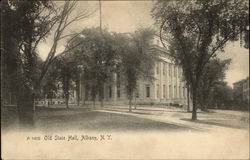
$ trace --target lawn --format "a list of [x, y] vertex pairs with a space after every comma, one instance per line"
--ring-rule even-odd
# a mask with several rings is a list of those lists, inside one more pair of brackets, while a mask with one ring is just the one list
[[[153, 120], [142, 118], [137, 117], [132, 115], [127, 115], [116, 113], [103, 112], [99, 111], [94, 111], [89, 109], [83, 108], [73, 108], [69, 109], [59, 108], [43, 108], [36, 111], [35, 118], [35, 130], [42, 131], [50, 132], [61, 131], [98, 131], [118, 131], [122, 132], [127, 131], [156, 131], [154, 130], [163, 131], [161, 130], [168, 131], [187, 131], [191, 130], [191, 128], [168, 123], [161, 122]], [[4, 113], [2, 120], [2, 126], [3, 130], [18, 126], [17, 124], [18, 122], [15, 109], [11, 108], [12, 109], [5, 109]]]

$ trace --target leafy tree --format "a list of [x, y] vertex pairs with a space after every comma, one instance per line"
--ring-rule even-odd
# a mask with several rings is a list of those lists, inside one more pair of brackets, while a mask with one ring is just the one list
[[104, 84], [107, 80], [111, 79], [112, 74], [114, 71], [115, 66], [117, 57], [114, 46], [115, 42], [114, 36], [106, 30], [103, 30], [101, 34], [99, 28], [92, 28], [88, 29], [84, 29], [82, 32], [82, 37], [75, 41], [81, 41], [82, 43], [81, 47], [75, 51], [80, 55], [77, 56], [82, 58], [78, 58], [84, 61], [84, 64], [82, 64], [84, 67], [84, 80], [86, 87], [91, 89], [91, 94], [93, 102], [94, 107], [95, 105], [95, 101], [97, 93], [99, 93], [99, 97], [103, 106], [103, 100], [104, 96], [103, 92]]
[[223, 81], [225, 77], [225, 72], [228, 68], [229, 63], [230, 65], [231, 60], [229, 59], [225, 60], [221, 60], [217, 58], [213, 59], [211, 59], [209, 63], [204, 67], [203, 72], [204, 72], [201, 77], [198, 92], [198, 104], [202, 110], [206, 110], [209, 104], [209, 101], [213, 101], [215, 99], [211, 99], [211, 93], [216, 84], [223, 82]]
[[231, 109], [233, 104], [233, 91], [231, 87], [226, 84], [228, 83], [224, 82], [219, 82], [213, 87], [211, 95], [212, 99], [210, 103], [212, 103], [209, 105], [213, 108], [226, 109]]
[[[19, 119], [21, 124], [25, 126], [33, 126], [34, 104], [34, 97], [51, 63], [53, 62], [59, 41], [69, 36], [64, 33], [65, 29], [69, 27], [72, 23], [83, 19], [89, 16], [88, 11], [84, 10], [75, 16], [71, 16], [73, 11], [76, 6], [76, 1], [66, 2], [62, 5], [56, 5], [51, 1], [30, 1], [26, 0], [22, 1], [8, 0], [4, 0], [1, 4], [1, 13], [3, 22], [2, 25], [2, 48], [3, 62], [6, 69], [4, 71], [3, 76], [7, 76], [9, 81], [11, 82], [11, 88], [16, 95]], [[37, 76], [36, 70], [37, 48], [38, 44], [48, 36], [52, 30], [54, 34], [51, 50], [49, 51], [48, 56], [42, 66], [41, 70]], [[63, 51], [64, 54], [76, 46]], [[7, 83], [6, 81], [2, 83]]]
[[[165, 47], [169, 49], [169, 53], [175, 58], [177, 64], [182, 66], [185, 78], [190, 88], [192, 95], [193, 104], [192, 119], [197, 120], [197, 97], [200, 80], [205, 66], [209, 61], [213, 57], [220, 51], [222, 51], [228, 41], [233, 41], [237, 40], [248, 33], [249, 19], [249, 2], [244, 0], [235, 1], [233, 0], [210, 0], [178, 1], [174, 1], [170, 0], [162, 1], [160, 0], [155, 3], [152, 14], [156, 21], [156, 22], [160, 24], [160, 33], [161, 41]], [[168, 37], [169, 43], [168, 47], [163, 41], [162, 38], [163, 36]]]
[[145, 79], [152, 80], [153, 78], [153, 68], [156, 58], [155, 54], [152, 53], [151, 46], [151, 41], [154, 35], [154, 31], [152, 29], [148, 28], [139, 28], [138, 30], [134, 32], [131, 36], [121, 36], [117, 38], [117, 42], [119, 42], [120, 48], [119, 50], [118, 50], [121, 57], [120, 69], [122, 74], [124, 75], [126, 79], [125, 79], [128, 97], [129, 99], [129, 111], [132, 112], [132, 101], [139, 79]]
[[74, 85], [75, 79], [76, 79], [80, 78], [76, 76], [80, 72], [76, 62], [75, 63], [75, 58], [73, 54], [71, 53], [58, 57], [55, 61], [55, 66], [57, 69], [57, 78], [59, 82], [61, 82], [65, 100], [66, 108], [69, 108], [69, 102], [70, 90], [75, 90], [75, 86]]
[[49, 3], [45, 2], [10, 1], [5, 0], [1, 4], [2, 14], [2, 18], [3, 22], [2, 27], [3, 30], [2, 39], [3, 63], [6, 68], [5, 72], [3, 74], [4, 77], [8, 78], [9, 81], [2, 82], [5, 83], [11, 82], [11, 91], [16, 94], [19, 117], [21, 123], [26, 123], [33, 124], [32, 118], [33, 116], [32, 110], [33, 108], [33, 102], [34, 92], [32, 92], [34, 85], [34, 70], [36, 67], [36, 60], [37, 54], [33, 48], [34, 44], [30, 43], [35, 41], [37, 37], [39, 37], [44, 33], [42, 27], [37, 24], [49, 23], [47, 22], [51, 19], [41, 20], [45, 17], [40, 15], [41, 10], [45, 10], [49, 7]]
[[44, 95], [45, 96], [43, 97], [48, 99], [48, 107], [50, 102], [51, 105], [52, 103], [52, 99], [53, 99], [55, 94], [57, 93], [58, 89], [58, 78], [59, 74], [57, 66], [55, 62], [53, 63], [55, 64], [52, 64], [45, 76], [45, 77], [42, 83], [41, 84], [42, 91]]

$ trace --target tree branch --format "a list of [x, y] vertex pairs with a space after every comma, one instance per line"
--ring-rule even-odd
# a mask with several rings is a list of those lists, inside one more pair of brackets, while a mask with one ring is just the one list
[[166, 18], [161, 25], [160, 28], [160, 38], [162, 45], [166, 48], [167, 48], [164, 43], [162, 37], [162, 31], [163, 27], [167, 20]]

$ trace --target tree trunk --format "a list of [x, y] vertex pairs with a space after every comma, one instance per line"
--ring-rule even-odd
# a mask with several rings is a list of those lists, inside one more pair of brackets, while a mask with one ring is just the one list
[[9, 100], [10, 98], [9, 104], [12, 105], [12, 93], [10, 91], [9, 96]]
[[53, 105], [53, 97], [51, 97], [50, 100], [50, 104]]
[[63, 79], [63, 88], [65, 99], [66, 108], [68, 109], [69, 107], [68, 103], [69, 99], [69, 78], [66, 76], [64, 76]]
[[66, 93], [65, 98], [66, 108], [69, 109], [69, 103], [68, 105], [69, 99], [69, 93]]
[[48, 106], [49, 108], [51, 104], [52, 106], [52, 91], [50, 91], [48, 97], [47, 102], [48, 100]]
[[188, 84], [187, 86], [187, 101], [188, 105], [187, 108], [187, 112], [190, 112], [190, 89]]
[[90, 89], [85, 86], [85, 91], [84, 89], [85, 95], [83, 104], [84, 103], [85, 105], [85, 101], [89, 101], [90, 99], [89, 93]]
[[136, 96], [135, 98], [134, 105], [134, 109], [138, 109], [136, 107]]
[[34, 126], [34, 96], [32, 91], [28, 89], [24, 89], [18, 94], [17, 98], [17, 102], [18, 114], [20, 126], [23, 128], [33, 128]]
[[49, 102], [49, 96], [47, 99], [47, 103], [48, 109], [50, 107]]
[[[84, 92], [83, 101], [83, 105], [87, 104], [86, 103], [86, 101], [91, 101], [91, 95], [89, 95], [90, 90], [91, 92], [91, 87], [90, 89], [87, 85], [84, 84]], [[93, 98], [93, 97], [92, 96], [92, 98]]]
[[79, 93], [81, 102], [81, 106], [82, 108], [85, 104], [86, 92], [86, 86], [84, 82], [84, 77], [83, 79], [84, 75], [84, 72], [82, 72], [80, 73], [79, 88]]
[[95, 109], [95, 105], [96, 93], [96, 89], [94, 88], [92, 88], [92, 95], [93, 105], [93, 109]]
[[69, 91], [67, 86], [67, 90], [65, 92], [65, 100], [66, 108], [69, 109]]
[[99, 98], [101, 103], [101, 107], [105, 106], [104, 105], [104, 83], [101, 83], [99, 93]]
[[95, 96], [93, 99], [93, 109], [95, 109]]
[[77, 95], [77, 106], [81, 105], [80, 104], [80, 97], [81, 96]]
[[132, 96], [130, 96], [129, 99], [129, 112], [132, 112]]
[[77, 77], [76, 84], [76, 88], [77, 102], [77, 106], [81, 105], [80, 104], [80, 81]]
[[195, 87], [193, 87], [193, 93], [192, 91], [193, 97], [193, 105], [192, 116], [192, 120], [197, 120], [197, 93], [196, 95], [197, 91], [197, 88]]

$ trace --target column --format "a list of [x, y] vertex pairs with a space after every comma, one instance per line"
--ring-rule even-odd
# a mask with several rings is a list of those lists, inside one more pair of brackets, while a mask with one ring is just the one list
[[163, 74], [163, 63], [161, 62], [159, 62], [159, 99], [162, 99], [163, 97], [163, 85], [162, 80], [163, 82], [163, 76], [162, 78]]

